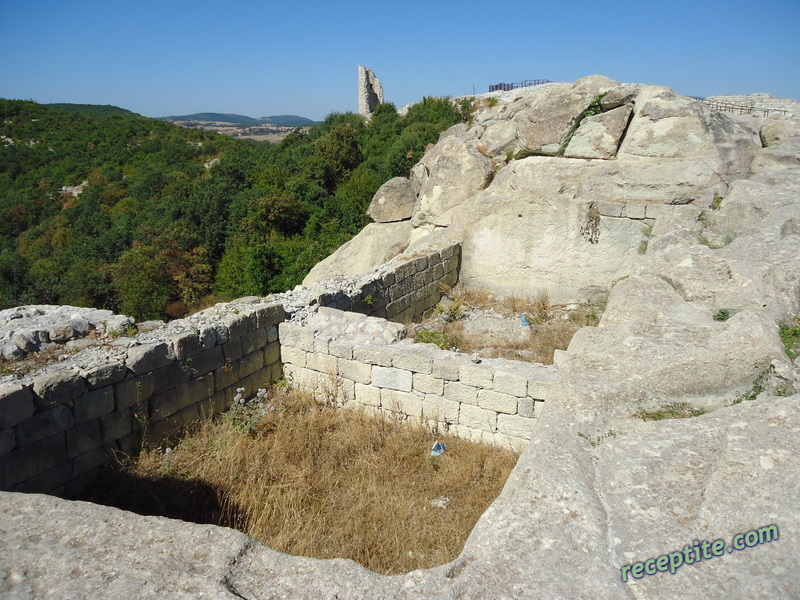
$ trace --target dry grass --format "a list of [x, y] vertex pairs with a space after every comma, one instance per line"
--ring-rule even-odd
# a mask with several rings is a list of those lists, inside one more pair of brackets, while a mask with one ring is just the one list
[[[161, 511], [178, 497], [185, 497], [190, 509], [204, 516], [205, 521], [234, 527], [277, 550], [291, 554], [322, 558], [347, 557], [379, 573], [396, 574], [447, 563], [457, 556], [476, 521], [501, 490], [518, 457], [514, 452], [471, 443], [440, 432], [434, 432], [419, 424], [382, 419], [354, 409], [320, 405], [308, 396], [292, 391], [272, 391], [269, 400], [271, 407], [260, 419], [245, 408], [229, 413], [226, 419], [206, 421], [168, 453], [163, 450], [148, 451], [116, 473], [117, 481], [105, 485], [106, 502], [146, 512], [138, 504], [146, 503]], [[430, 450], [436, 439], [447, 445], [447, 450], [441, 457], [431, 457]], [[120, 489], [120, 479], [135, 482], [133, 489]], [[438, 498], [442, 508], [432, 504]]]
[[[471, 354], [476, 353], [485, 358], [503, 358], [552, 364], [555, 350], [565, 350], [577, 330], [584, 326], [596, 326], [604, 307], [602, 303], [586, 304], [569, 307], [552, 304], [546, 290], [539, 290], [532, 296], [512, 295], [500, 298], [485, 289], [463, 289], [458, 286], [441, 290], [445, 295], [439, 305], [434, 309], [432, 322], [408, 326], [409, 335], [418, 342], [433, 342], [445, 349], [456, 347], [461, 352]], [[531, 327], [522, 333], [501, 338], [494, 332], [483, 333], [467, 332], [463, 318], [471, 310], [483, 310], [489, 309], [517, 323], [523, 314]], [[441, 318], [443, 314], [452, 315], [452, 305], [459, 306], [458, 314], [446, 319]]]

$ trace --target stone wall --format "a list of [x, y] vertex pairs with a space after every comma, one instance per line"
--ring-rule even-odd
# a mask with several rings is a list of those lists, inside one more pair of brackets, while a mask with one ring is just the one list
[[102, 364], [88, 371], [80, 372], [68, 368], [54, 371], [36, 378], [30, 383], [13, 383], [0, 386], [0, 489], [72, 495], [94, 481], [101, 466], [109, 462], [118, 451], [127, 454], [136, 451], [143, 439], [157, 444], [201, 416], [221, 412], [231, 405], [239, 387], [248, 395], [281, 375], [277, 324], [285, 318], [282, 304], [262, 304], [229, 316], [211, 328], [185, 332], [165, 340], [134, 345], [127, 350], [124, 360]]
[[318, 395], [321, 400], [350, 404], [370, 410], [438, 423], [456, 435], [477, 441], [506, 446], [520, 451], [528, 444], [534, 420], [555, 376], [554, 367], [496, 359], [479, 359], [439, 348], [432, 344], [417, 344], [403, 339], [405, 327], [380, 319], [363, 317], [329, 308], [320, 308], [317, 314], [303, 323], [285, 322], [279, 326], [285, 375], [296, 385]]
[[319, 295], [317, 300], [320, 305], [400, 322], [420, 319], [424, 313], [435, 306], [442, 297], [442, 286], [452, 286], [457, 283], [460, 264], [461, 248], [459, 244], [450, 244], [438, 250], [421, 251], [411, 256], [394, 259], [383, 268], [361, 281], [355, 289], [344, 289]]
[[202, 416], [216, 414], [230, 407], [240, 387], [245, 398], [281, 377], [281, 344], [277, 326], [291, 314], [300, 323], [320, 307], [331, 306], [349, 311], [353, 320], [374, 323], [399, 332], [404, 326], [382, 320], [403, 321], [417, 319], [439, 302], [442, 285], [454, 285], [458, 279], [460, 245], [451, 245], [396, 259], [367, 275], [286, 293], [266, 300], [251, 297], [224, 304], [137, 335], [135, 339], [110, 341], [92, 359], [92, 349], [83, 349], [68, 361], [57, 363], [31, 377], [0, 385], [0, 489], [71, 496], [95, 481], [101, 466], [111, 461], [116, 453], [130, 454], [144, 441], [154, 446]]

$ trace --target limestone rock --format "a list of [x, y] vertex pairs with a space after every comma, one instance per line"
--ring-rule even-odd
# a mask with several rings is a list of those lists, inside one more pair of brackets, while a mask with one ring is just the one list
[[444, 215], [448, 210], [460, 204], [467, 198], [486, 187], [491, 180], [493, 172], [491, 160], [479, 152], [472, 141], [456, 136], [448, 136], [437, 144], [432, 151], [428, 152], [421, 161], [428, 173], [419, 193], [419, 202], [413, 217], [415, 225], [427, 223], [438, 225], [450, 225], [450, 219]]
[[766, 120], [760, 130], [760, 138], [764, 146], [769, 147], [791, 138], [800, 136], [800, 119], [771, 118]]
[[367, 211], [368, 215], [376, 222], [382, 223], [406, 220], [411, 218], [413, 209], [417, 196], [410, 181], [404, 177], [395, 177], [382, 185], [376, 193]]
[[614, 158], [625, 130], [628, 124], [632, 109], [632, 105], [625, 105], [607, 112], [585, 118], [571, 139], [564, 152], [564, 157], [598, 159], [609, 159]]
[[407, 247], [409, 237], [413, 228], [409, 220], [391, 223], [373, 223], [368, 225], [357, 235], [341, 247], [332, 255], [318, 263], [309, 273], [303, 281], [303, 285], [310, 285], [316, 282], [339, 276], [364, 273], [376, 266], [383, 264], [401, 252]]
[[384, 98], [382, 84], [372, 70], [359, 65], [358, 68], [358, 100], [359, 114], [366, 117], [371, 116], [377, 105], [384, 102]]

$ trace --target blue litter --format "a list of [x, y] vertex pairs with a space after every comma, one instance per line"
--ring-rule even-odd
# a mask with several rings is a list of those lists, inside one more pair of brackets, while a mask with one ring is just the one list
[[523, 326], [529, 327], [530, 325], [526, 318], [524, 314], [522, 314], [521, 317], [521, 321]]
[[432, 456], [437, 457], [435, 456], [440, 456], [446, 449], [446, 445], [440, 443], [440, 442], [436, 441], [432, 448], [431, 453]]

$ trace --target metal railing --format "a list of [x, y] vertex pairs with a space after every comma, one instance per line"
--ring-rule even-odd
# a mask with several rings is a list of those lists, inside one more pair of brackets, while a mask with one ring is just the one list
[[536, 79], [532, 80], [527, 80], [515, 83], [501, 83], [489, 86], [489, 92], [500, 91], [509, 91], [520, 88], [533, 86], [547, 83], [551, 83], [551, 81], [546, 79]]
[[713, 110], [724, 112], [729, 112], [743, 115], [744, 114], [763, 113], [763, 116], [767, 116], [771, 113], [787, 114], [788, 111], [783, 109], [765, 108], [753, 106], [739, 105], [732, 103], [712, 100], [702, 97], [691, 97], [701, 102]]

